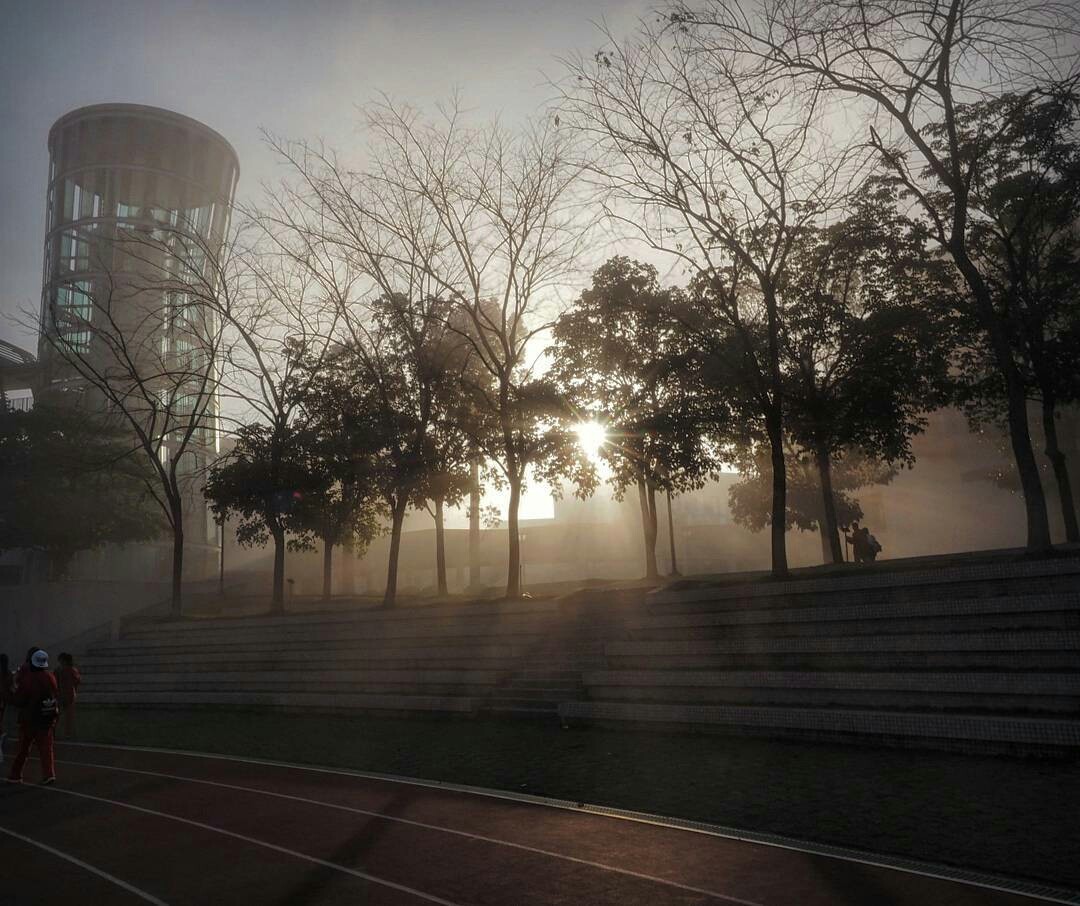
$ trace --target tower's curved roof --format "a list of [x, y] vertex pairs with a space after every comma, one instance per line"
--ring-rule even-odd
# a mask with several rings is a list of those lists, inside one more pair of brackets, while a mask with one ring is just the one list
[[152, 106], [128, 103], [107, 103], [81, 107], [64, 114], [50, 128], [48, 142], [52, 147], [55, 134], [72, 121], [98, 116], [119, 115], [126, 115], [162, 121], [178, 125], [193, 132], [202, 134], [221, 146], [226, 150], [232, 159], [237, 175], [239, 171], [239, 158], [232, 144], [217, 131], [190, 117], [162, 108]]

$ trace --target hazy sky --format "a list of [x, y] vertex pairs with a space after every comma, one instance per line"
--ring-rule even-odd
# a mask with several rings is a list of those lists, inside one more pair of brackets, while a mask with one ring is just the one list
[[577, 50], [590, 51], [600, 43], [593, 22], [603, 19], [617, 32], [627, 31], [650, 6], [649, 0], [546, 0], [539, 2], [472, 0], [381, 0], [374, 2], [335, 0], [226, 0], [195, 2], [180, 0], [0, 0], [0, 336], [36, 351], [36, 336], [14, 322], [20, 308], [36, 308], [40, 297], [48, 131], [54, 120], [76, 107], [103, 102], [133, 102], [168, 108], [200, 120], [223, 134], [235, 146], [241, 162], [240, 197], [257, 193], [259, 181], [274, 176], [274, 162], [259, 140], [260, 127], [291, 137], [321, 137], [342, 150], [357, 142], [355, 107], [381, 91], [418, 104], [431, 104], [459, 86], [469, 106], [514, 117], [538, 109], [549, 95], [544, 76], [558, 73], [555, 57]]
[[[242, 166], [238, 194], [242, 200], [258, 194], [260, 181], [275, 178], [275, 162], [260, 140], [260, 128], [290, 137], [322, 138], [342, 151], [358, 141], [356, 107], [381, 91], [418, 105], [431, 105], [459, 87], [468, 106], [512, 119], [541, 109], [551, 93], [544, 78], [560, 72], [555, 58], [577, 50], [589, 53], [601, 43], [594, 23], [603, 19], [616, 34], [628, 32], [655, 3], [650, 0], [442, 0], [292, 0], [67, 0], [0, 0], [0, 337], [36, 352], [36, 334], [19, 323], [23, 309], [37, 310], [40, 298], [49, 128], [62, 114], [81, 106], [107, 102], [131, 102], [163, 107], [191, 116], [222, 133], [235, 146]], [[550, 516], [550, 498], [538, 487], [523, 500], [523, 518]]]

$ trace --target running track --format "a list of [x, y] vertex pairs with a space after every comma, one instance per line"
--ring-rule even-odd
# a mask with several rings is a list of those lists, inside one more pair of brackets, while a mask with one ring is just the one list
[[[442, 904], [667, 906], [671, 904], [742, 904], [746, 906], [830, 906], [846, 904], [1032, 906], [1044, 900], [842, 859], [652, 823], [416, 783], [296, 766], [162, 751], [59, 744], [57, 786], [0, 785], [0, 901], [4, 904], [158, 904], [204, 906], [280, 904]], [[36, 781], [38, 765], [30, 762], [25, 777]]]

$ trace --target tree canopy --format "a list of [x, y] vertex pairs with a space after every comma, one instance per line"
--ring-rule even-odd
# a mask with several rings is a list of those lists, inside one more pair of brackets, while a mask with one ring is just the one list
[[116, 544], [153, 540], [167, 527], [146, 482], [154, 480], [134, 451], [124, 432], [100, 417], [71, 407], [39, 405], [28, 411], [16, 411], [0, 406], [0, 550], [23, 548], [47, 551], [52, 557], [51, 572], [60, 576], [76, 552]]

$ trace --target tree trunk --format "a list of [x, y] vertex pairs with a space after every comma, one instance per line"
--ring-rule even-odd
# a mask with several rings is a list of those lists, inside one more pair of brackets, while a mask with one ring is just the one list
[[827, 541], [830, 560], [825, 561], [835, 564], [842, 563], [844, 559], [839, 535], [838, 524], [831, 474], [831, 465], [829, 452], [820, 447], [816, 452], [816, 460], [821, 484], [824, 521], [820, 528], [824, 539]]
[[480, 587], [479, 575], [480, 571], [479, 556], [480, 526], [480, 510], [479, 457], [473, 457], [470, 464], [469, 531], [468, 550], [469, 582], [469, 589], [476, 589]]
[[383, 607], [393, 607], [396, 603], [398, 565], [402, 528], [407, 503], [406, 496], [402, 495], [392, 509], [392, 525], [386, 586], [383, 601]]
[[771, 448], [772, 480], [771, 547], [772, 575], [778, 579], [788, 576], [788, 566], [786, 552], [786, 468], [783, 444], [783, 385], [780, 364], [778, 303], [775, 286], [763, 279], [762, 289], [766, 306], [769, 379], [771, 397], [765, 412], [766, 429]]
[[285, 559], [285, 529], [279, 526], [270, 528], [274, 544], [274, 557], [271, 611], [277, 614], [284, 613], [285, 607], [284, 601]]
[[436, 498], [434, 518], [435, 523], [436, 557], [437, 588], [439, 596], [447, 596], [448, 590], [446, 567], [444, 520], [444, 502], [442, 498]]
[[323, 540], [323, 586], [322, 595], [324, 599], [329, 599], [332, 595], [332, 560], [333, 544], [325, 538]]
[[676, 576], [680, 575], [678, 568], [676, 554], [676, 548], [673, 524], [672, 505], [672, 495], [669, 489], [666, 493], [667, 499], [667, 509], [671, 565], [670, 576]]
[[225, 534], [226, 526], [225, 520], [223, 519], [219, 522], [220, 530], [220, 536], [219, 541], [220, 545], [219, 554], [219, 566], [218, 589], [219, 597], [224, 598], [225, 593], [224, 589], [226, 542]]
[[510, 488], [510, 495], [508, 509], [508, 571], [506, 593], [507, 599], [513, 599], [521, 597], [521, 551], [519, 529], [519, 510], [522, 480], [519, 475], [512, 474], [509, 480]]
[[770, 444], [772, 476], [771, 546], [772, 575], [776, 578], [782, 578], [788, 576], [788, 566], [786, 552], [786, 471], [785, 454], [783, 448], [783, 435], [780, 411], [775, 405], [770, 411], [766, 419], [766, 427]]
[[1047, 550], [1052, 546], [1046, 502], [1028, 426], [1027, 402], [1024, 383], [1013, 358], [1012, 345], [1004, 324], [995, 311], [989, 290], [981, 274], [964, 249], [955, 247], [951, 248], [953, 258], [972, 292], [983, 327], [987, 331], [998, 369], [1004, 381], [1006, 395], [1009, 436], [1025, 502], [1027, 529], [1027, 548], [1034, 551]]
[[170, 613], [174, 619], [179, 619], [182, 615], [182, 586], [184, 551], [184, 535], [182, 511], [182, 505], [178, 504], [172, 507], [173, 540]]
[[355, 566], [356, 554], [354, 546], [351, 542], [347, 541], [343, 544], [343, 554], [339, 566], [339, 586], [343, 589], [343, 594], [351, 596], [355, 593]]
[[1056, 403], [1054, 399], [1044, 395], [1042, 406], [1042, 417], [1045, 439], [1045, 452], [1051, 463], [1056, 481], [1067, 542], [1080, 541], [1075, 502], [1072, 491], [1067, 459], [1060, 447], [1057, 434], [1056, 415]]
[[645, 568], [645, 579], [655, 579], [659, 576], [656, 557], [657, 524], [656, 519], [654, 498], [650, 507], [650, 489], [645, 477], [639, 477], [637, 483], [639, 502], [642, 519]]

